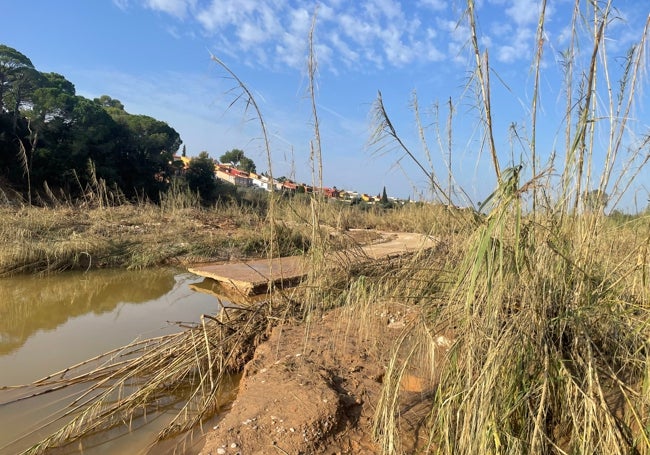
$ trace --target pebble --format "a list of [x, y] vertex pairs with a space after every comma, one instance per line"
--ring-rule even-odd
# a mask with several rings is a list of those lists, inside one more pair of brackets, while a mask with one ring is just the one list
[[218, 448], [217, 450], [217, 454], [219, 455], [223, 455], [226, 454], [226, 450], [222, 448]]

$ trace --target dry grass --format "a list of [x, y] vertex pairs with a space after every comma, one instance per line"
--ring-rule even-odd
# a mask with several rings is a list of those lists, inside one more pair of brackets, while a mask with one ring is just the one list
[[[421, 450], [447, 454], [587, 453], [592, 454], [650, 453], [650, 396], [648, 392], [648, 323], [650, 319], [648, 275], [650, 231], [648, 215], [624, 224], [605, 218], [603, 203], [587, 204], [584, 190], [596, 184], [598, 195], [613, 190], [617, 199], [648, 160], [647, 140], [619, 154], [644, 60], [647, 29], [627, 55], [623, 77], [615, 84], [605, 77], [608, 96], [602, 115], [595, 102], [597, 74], [608, 73], [608, 60], [597, 57], [605, 52], [607, 27], [612, 19], [612, 2], [583, 4], [575, 2], [577, 12], [582, 5], [590, 11], [594, 24], [586, 46], [593, 51], [584, 63], [584, 79], [578, 83], [571, 72], [579, 67], [574, 47], [567, 51], [567, 91], [580, 101], [568, 100], [566, 158], [559, 182], [546, 174], [532, 175], [529, 182], [520, 182], [522, 166], [502, 167], [493, 140], [487, 52], [480, 51], [474, 31], [472, 43], [477, 64], [474, 80], [487, 145], [498, 186], [481, 208], [487, 215], [469, 227], [470, 235], [456, 238], [454, 261], [440, 268], [436, 261], [420, 263], [422, 272], [417, 280], [401, 284], [389, 275], [383, 293], [378, 286], [372, 301], [416, 296], [424, 315], [396, 347], [387, 368], [388, 378], [376, 411], [375, 434], [386, 454], [402, 453], [399, 413], [400, 377], [404, 372], [442, 354], [436, 335], [444, 331], [454, 333], [454, 343], [441, 364], [428, 372], [426, 380], [434, 384], [428, 417], [423, 421], [426, 437], [419, 442]], [[593, 143], [600, 134], [610, 139], [604, 170], [600, 176], [594, 173]], [[471, 31], [475, 25], [473, 3], [469, 0], [467, 12]], [[527, 211], [526, 197], [532, 193], [534, 211]], [[417, 349], [420, 355], [403, 355], [408, 339], [407, 349]], [[577, 14], [570, 25], [575, 32], [579, 27]], [[525, 167], [539, 169], [539, 163], [522, 163]], [[552, 155], [547, 169], [557, 167]], [[622, 169], [617, 177], [611, 169]]]
[[[269, 233], [268, 225], [264, 221], [264, 215], [251, 210], [233, 205], [218, 206], [212, 209], [203, 209], [199, 207], [170, 207], [148, 204], [126, 205], [101, 208], [81, 208], [69, 205], [56, 207], [0, 207], [0, 277], [23, 273], [50, 273], [66, 270], [114, 267], [129, 268], [142, 268], [166, 264], [223, 260], [227, 260], [233, 257], [260, 256], [266, 253]], [[284, 255], [296, 251], [302, 240], [296, 237], [290, 238], [299, 244], [292, 245], [289, 241], [281, 242], [279, 252]]]

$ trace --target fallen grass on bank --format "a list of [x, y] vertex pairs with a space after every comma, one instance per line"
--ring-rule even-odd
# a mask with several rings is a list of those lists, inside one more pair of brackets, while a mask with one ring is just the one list
[[[196, 207], [168, 210], [153, 204], [125, 204], [119, 206], [102, 208], [54, 207], [0, 207], [0, 276], [8, 276], [20, 273], [49, 273], [72, 269], [115, 268], [142, 268], [172, 264], [180, 265], [194, 262], [228, 260], [233, 257], [262, 256], [266, 249], [264, 216], [250, 209], [228, 205], [220, 206], [209, 210]], [[298, 245], [280, 244], [284, 254], [295, 251]]]
[[[186, 198], [177, 198], [172, 201], [163, 200], [160, 205], [147, 203], [89, 208], [71, 204], [40, 207], [0, 205], [0, 277], [26, 273], [54, 273], [66, 270], [88, 270], [98, 268], [119, 268], [138, 269], [163, 265], [181, 265], [200, 262], [221, 261], [250, 257], [263, 257], [268, 254], [268, 239], [271, 234], [266, 213], [258, 209], [231, 203], [205, 208], [197, 204], [188, 203]], [[343, 203], [322, 204], [320, 218], [324, 236], [327, 230], [344, 232], [350, 229], [369, 229], [427, 233], [433, 230], [445, 232], [440, 226], [448, 219], [445, 206], [425, 207], [416, 203], [393, 209], [353, 206]], [[275, 256], [302, 254], [309, 249], [311, 242], [311, 206], [298, 200], [285, 199], [278, 202], [276, 211]], [[458, 217], [468, 216], [458, 211]]]
[[136, 425], [137, 420], [169, 409], [170, 404], [178, 406], [177, 413], [157, 437], [158, 441], [194, 428], [226, 404], [221, 401], [222, 389], [227, 377], [239, 372], [251, 357], [254, 350], [271, 326], [277, 307], [265, 306], [253, 311], [223, 311], [219, 317], [203, 316], [200, 323], [180, 333], [135, 342], [48, 376], [31, 384], [4, 388], [13, 392], [13, 398], [1, 405], [8, 404], [76, 386], [83, 385], [82, 392], [76, 392], [68, 403], [47, 419], [43, 427], [59, 423], [60, 429], [22, 453], [28, 454], [46, 453], [54, 447], [66, 447], [91, 436], [117, 427]]

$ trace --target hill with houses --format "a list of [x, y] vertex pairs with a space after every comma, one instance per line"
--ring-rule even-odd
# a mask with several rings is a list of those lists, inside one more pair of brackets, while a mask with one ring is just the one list
[[[255, 188], [269, 192], [273, 190], [291, 194], [307, 194], [318, 193], [328, 198], [334, 199], [349, 203], [362, 202], [372, 204], [381, 202], [383, 195], [379, 194], [375, 196], [351, 190], [338, 189], [336, 186], [332, 187], [316, 187], [303, 183], [299, 183], [285, 177], [281, 177], [277, 179], [272, 179], [264, 173], [260, 174], [253, 172], [247, 172], [237, 168], [231, 164], [219, 163], [215, 161], [215, 178], [221, 181], [229, 183], [237, 187], [246, 188]], [[186, 170], [189, 166], [191, 158], [184, 156], [175, 156], [173, 161], [182, 162], [182, 169]], [[387, 197], [388, 201], [401, 204], [412, 201], [401, 200], [393, 197]]]

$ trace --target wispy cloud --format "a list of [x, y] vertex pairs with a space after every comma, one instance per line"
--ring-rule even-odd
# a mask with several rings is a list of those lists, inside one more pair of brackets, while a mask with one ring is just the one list
[[[150, 9], [164, 12], [183, 20], [194, 8], [196, 6], [197, 0], [145, 0], [145, 6]], [[125, 6], [128, 0], [112, 0], [115, 2], [124, 4]]]
[[505, 11], [508, 16], [518, 25], [520, 26], [536, 24], [539, 17], [540, 7], [540, 2], [537, 0], [514, 0], [511, 4]]
[[[220, 53], [235, 56], [250, 66], [304, 69], [308, 35], [313, 13], [317, 13], [317, 32], [315, 38], [320, 70], [339, 74], [346, 70], [380, 70], [390, 67], [397, 68], [446, 60], [460, 64], [467, 63], [468, 26], [460, 19], [462, 11], [452, 8], [449, 2], [442, 0], [397, 1], [393, 0], [367, 0], [356, 2], [337, 0], [271, 0], [263, 2], [256, 0], [142, 0], [146, 8], [162, 12], [184, 21], [209, 39]], [[488, 46], [501, 63], [509, 64], [528, 59], [533, 48], [540, 6], [539, 0], [483, 0], [476, 3], [482, 18], [481, 45]], [[549, 0], [547, 9], [548, 19], [552, 19], [557, 8], [568, 9], [565, 0]], [[561, 25], [548, 20], [546, 26], [550, 36], [562, 36]], [[135, 4], [135, 0], [112, 0], [122, 10]], [[625, 33], [621, 32], [619, 43], [627, 43]], [[177, 36], [178, 30], [169, 28]]]
[[[255, 0], [145, 0], [145, 7], [182, 19], [190, 16], [201, 28], [204, 34], [214, 39], [219, 50], [227, 48], [227, 53], [234, 55], [241, 51], [256, 54], [263, 64], [299, 68], [304, 66], [307, 39], [313, 13], [317, 12], [317, 45], [321, 69], [339, 73], [340, 68], [382, 68], [386, 66], [400, 67], [413, 63], [439, 60], [444, 57], [442, 37], [432, 28], [433, 18], [425, 17], [434, 11], [439, 12], [445, 9], [445, 3], [440, 0], [420, 0], [418, 9], [406, 11], [400, 2], [392, 0], [367, 0], [358, 4], [333, 0], [316, 4], [309, 1], [295, 0], [279, 0], [261, 3]], [[128, 0], [114, 0], [119, 7], [126, 8]]]

